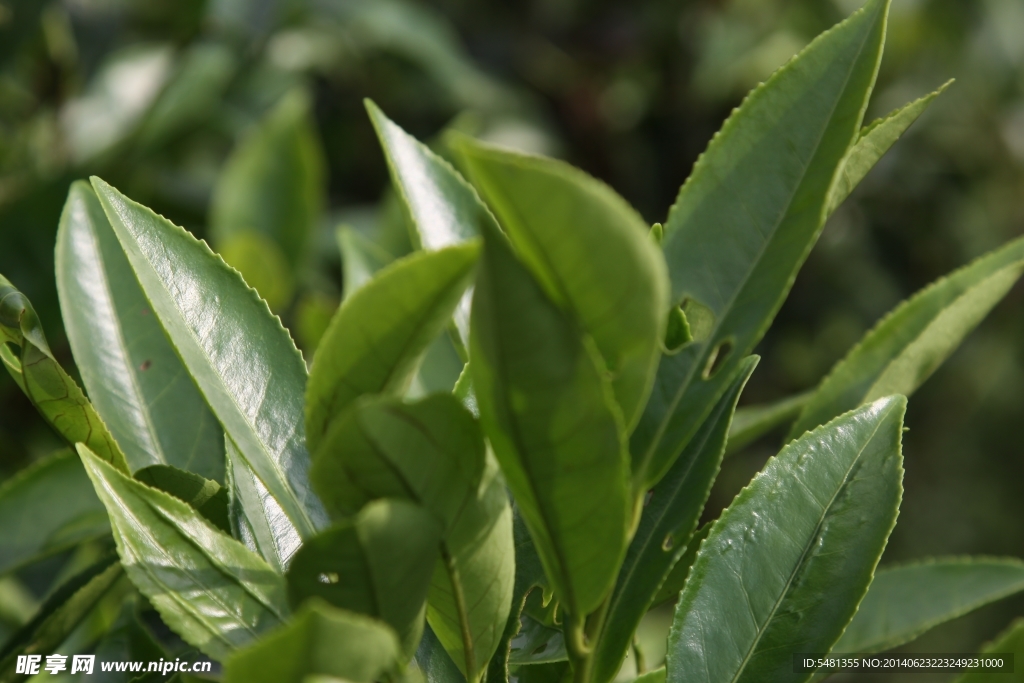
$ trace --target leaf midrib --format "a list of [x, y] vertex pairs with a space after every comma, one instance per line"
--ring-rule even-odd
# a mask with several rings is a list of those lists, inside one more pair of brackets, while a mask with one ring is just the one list
[[[206, 619], [206, 615], [194, 609], [192, 603], [184, 599], [161, 579], [160, 580], [145, 561], [133, 566], [142, 567], [154, 583], [164, 587], [166, 595], [171, 596], [189, 614], [212, 634], [233, 650], [237, 647]], [[204, 594], [216, 604], [239, 625], [255, 639], [259, 635], [255, 630], [239, 618], [233, 609], [235, 605], [226, 603], [188, 568], [184, 568], [190, 578], [203, 588]], [[157, 548], [164, 559], [173, 566], [177, 565], [160, 542], [151, 534], [148, 526], [144, 524], [125, 506], [118, 505], [122, 514], [133, 522], [137, 533], [148, 540], [152, 547]], [[254, 595], [238, 581], [231, 581], [280, 621], [284, 621], [279, 613], [260, 598]], [[176, 525], [171, 524], [190, 545], [199, 549], [201, 553], [220, 574], [228, 576], [218, 562], [213, 561], [205, 551], [197, 546], [186, 534], [181, 534]], [[113, 495], [116, 501], [122, 497], [103, 476], [103, 483], [109, 495]], [[171, 523], [162, 512], [143, 499], [144, 504], [166, 522]]]
[[[740, 293], [744, 290], [748, 281], [761, 262], [769, 244], [773, 241], [779, 227], [787, 215], [800, 187], [804, 184], [811, 162], [815, 157], [823, 139], [830, 126], [832, 119], [860, 59], [871, 33], [867, 32], [847, 73], [841, 93], [836, 99], [831, 109], [827, 124], [823, 127], [814, 146], [815, 152], [809, 156], [800, 175], [801, 179], [787, 200], [784, 211], [780, 212], [779, 216], [770, 232], [772, 239], [764, 240], [757, 250], [757, 255], [753, 261], [754, 266], [748, 269], [723, 310], [725, 313], [716, 317], [715, 327], [705, 343], [699, 359], [704, 359], [708, 349], [713, 348], [711, 341], [718, 337], [722, 326]], [[702, 365], [699, 360], [690, 365], [686, 376], [659, 425], [654, 438], [644, 455], [642, 473], [646, 475], [653, 456], [660, 445], [670, 418], [675, 412], [682, 397], [692, 380], [696, 369]], [[827, 208], [828, 195], [836, 181], [834, 176], [822, 206], [822, 212]], [[853, 144], [859, 131], [859, 125], [855, 135], [848, 145]]]
[[[214, 371], [206, 376], [212, 375], [222, 393], [248, 428], [249, 433], [253, 437], [278, 480], [278, 485], [283, 486], [285, 492], [291, 493], [296, 513], [301, 517], [300, 521], [308, 533], [316, 527], [288, 483], [287, 478], [280, 465], [260, 436], [259, 432], [227, 386], [222, 369], [215, 363], [198, 337], [184, 312], [179, 306], [177, 299], [167, 286], [153, 262], [142, 248], [134, 231], [129, 228], [125, 219], [111, 201], [107, 199], [124, 230], [130, 235], [138, 254], [148, 267], [160, 290], [164, 292], [179, 317], [175, 322], [183, 328], [207, 366]], [[175, 260], [163, 238], [157, 241], [166, 261], [171, 264]], [[254, 475], [263, 479], [252, 465], [246, 453], [236, 446], [236, 450]], [[206, 247], [208, 255], [213, 257], [217, 268], [226, 265], [219, 257]], [[184, 229], [167, 222], [175, 229], [170, 232], [172, 237], [183, 237]], [[276, 497], [275, 492], [263, 482], [266, 489]], [[151, 299], [143, 286], [143, 295], [149, 300]], [[282, 504], [282, 509], [287, 516], [287, 507]]]
[[839, 495], [849, 484], [850, 474], [861, 459], [865, 450], [875, 438], [882, 425], [895, 408], [891, 406], [879, 417], [869, 437], [865, 439], [855, 458], [851, 460], [850, 465], [844, 474], [842, 483], [838, 486], [822, 512], [808, 543], [806, 543], [798, 561], [794, 565], [785, 584], [768, 615], [758, 627], [756, 635], [743, 659], [740, 663], [729, 683], [735, 683], [740, 679], [756, 648], [780, 606], [784, 601], [795, 578], [803, 566], [808, 555], [814, 545], [814, 541], [820, 533], [822, 525]]
[[168, 459], [158, 438], [156, 429], [149, 411], [150, 406], [146, 400], [134, 371], [134, 366], [130, 360], [127, 343], [120, 317], [117, 313], [117, 307], [107, 271], [107, 263], [102, 251], [98, 236], [91, 226], [86, 230], [99, 265], [98, 272], [101, 285], [107, 296], [107, 303], [113, 316], [112, 322], [115, 328], [119, 345], [120, 357], [127, 371], [126, 373], [136, 396], [136, 404], [144, 420], [148, 431], [146, 435], [161, 463], [168, 464]]

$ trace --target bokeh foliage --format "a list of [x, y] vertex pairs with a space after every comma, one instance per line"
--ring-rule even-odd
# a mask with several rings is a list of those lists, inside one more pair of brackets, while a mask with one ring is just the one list
[[[308, 354], [360, 266], [371, 270], [410, 249], [406, 218], [388, 189], [387, 170], [361, 102], [369, 96], [410, 132], [435, 141], [446, 126], [518, 147], [560, 155], [610, 183], [650, 222], [658, 221], [710, 137], [740, 97], [812, 38], [860, 4], [855, 0], [651, 0], [643, 2], [408, 0], [64, 0], [8, 0], [0, 5], [0, 269], [34, 301], [58, 359], [72, 367], [61, 325], [52, 263], [58, 217], [71, 180], [98, 173], [132, 197], [206, 238], [236, 266], [269, 279], [259, 287]], [[868, 120], [933, 90], [952, 76], [958, 79], [833, 216], [761, 350], [765, 361], [752, 377], [743, 401], [770, 401], [810, 388], [882, 314], [926, 283], [1021, 233], [1024, 215], [1024, 6], [1016, 0], [895, 0], [888, 35], [887, 54]], [[1024, 467], [1020, 431], [1024, 408], [1024, 292], [1019, 285], [916, 396], [910, 407], [904, 513], [886, 553], [887, 562], [932, 553], [1024, 554]], [[284, 234], [242, 229], [218, 218], [218, 207], [231, 205], [231, 160], [273, 158], [262, 177], [271, 203], [273, 184], [308, 177], [311, 189]], [[8, 475], [59, 445], [11, 381], [0, 378], [0, 469]], [[945, 627], [913, 647], [919, 651], [969, 651], [1024, 607], [1018, 598]], [[728, 461], [710, 507], [716, 513], [761, 465], [782, 434]], [[274, 155], [275, 124], [297, 116], [303, 154], [284, 160]], [[454, 348], [437, 348], [434, 367], [458, 367]], [[337, 241], [360, 244], [347, 249], [344, 274]], [[253, 221], [283, 209], [268, 205]], [[424, 383], [450, 381], [443, 371]]]

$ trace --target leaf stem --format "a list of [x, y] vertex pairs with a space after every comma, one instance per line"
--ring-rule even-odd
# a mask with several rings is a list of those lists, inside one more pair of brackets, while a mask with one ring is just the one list
[[459, 571], [454, 559], [446, 545], [442, 543], [441, 554], [452, 585], [452, 593], [458, 614], [464, 651], [466, 680], [470, 683], [477, 683], [481, 677], [482, 671], [476, 671], [475, 655], [473, 639], [469, 624], [467, 608]]

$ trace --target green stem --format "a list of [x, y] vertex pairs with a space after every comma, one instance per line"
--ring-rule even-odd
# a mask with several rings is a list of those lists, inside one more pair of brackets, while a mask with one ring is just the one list
[[476, 671], [475, 662], [474, 643], [468, 621], [468, 614], [459, 571], [454, 559], [448, 551], [447, 547], [442, 545], [441, 554], [452, 585], [452, 592], [459, 618], [461, 633], [463, 642], [467, 682], [472, 683], [478, 683], [483, 671]]

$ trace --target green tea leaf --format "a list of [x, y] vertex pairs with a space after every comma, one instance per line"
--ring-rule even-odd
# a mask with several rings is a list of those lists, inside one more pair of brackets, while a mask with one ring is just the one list
[[867, 590], [879, 558], [896, 519], [902, 492], [902, 461], [900, 441], [906, 399], [891, 396], [849, 413], [791, 443], [769, 462], [717, 520], [701, 547], [677, 604], [667, 652], [667, 678], [672, 683], [689, 682], [806, 681], [812, 674], [794, 673], [792, 655], [796, 648], [810, 652], [827, 652], [838, 639]]
[[731, 425], [726, 451], [727, 456], [737, 452], [763, 436], [796, 419], [814, 394], [812, 390], [765, 405], [745, 406], [737, 409]]
[[682, 555], [675, 563], [656, 594], [653, 604], [657, 605], [678, 598], [680, 592], [684, 587], [690, 571], [698, 553], [700, 546], [711, 530], [713, 522], [707, 522], [693, 533]]
[[8, 639], [0, 653], [0, 681], [7, 683], [26, 680], [29, 676], [16, 673], [17, 657], [21, 655], [51, 655], [90, 613], [97, 604], [115, 585], [125, 575], [115, 555], [109, 555], [64, 582], [50, 595], [38, 611], [35, 617]]
[[80, 445], [79, 453], [98, 494], [108, 511], [121, 561], [130, 579], [160, 613], [165, 623], [186, 641], [214, 659], [223, 659], [235, 650], [255, 641], [285, 620], [288, 610], [283, 577], [272, 570], [264, 561], [215, 527], [183, 501], [121, 474]]
[[[118, 444], [78, 385], [63, 369], [53, 357], [34, 309], [29, 300], [0, 274], [0, 344], [3, 363], [18, 385], [51, 427], [70, 445], [83, 442], [102, 458], [124, 472], [129, 472], [125, 457]], [[20, 354], [16, 356], [6, 344], [13, 344], [20, 347]]]
[[431, 577], [424, 569], [435, 564], [443, 528], [432, 515], [419, 506], [406, 501], [381, 499], [367, 504], [356, 517], [333, 525], [305, 543], [295, 556], [287, 574], [289, 599], [295, 608], [312, 597], [318, 597], [337, 607], [378, 618], [394, 628], [402, 644], [402, 651], [409, 657], [413, 656], [422, 634], [424, 609]]
[[288, 624], [268, 635], [257, 643], [232, 655], [224, 665], [224, 683], [252, 683], [258, 681], [273, 681], [277, 683], [307, 683], [312, 676], [323, 676], [355, 683], [370, 683], [381, 680], [400, 667], [398, 639], [391, 628], [377, 620], [335, 608], [319, 600], [311, 600]]
[[513, 641], [508, 664], [516, 666], [542, 664], [568, 660], [568, 656], [562, 632], [543, 624], [529, 616], [524, 614], [521, 618], [523, 626]]
[[481, 236], [480, 221], [494, 222], [473, 189], [450, 164], [387, 118], [374, 102], [367, 99], [364, 103], [387, 159], [393, 185], [405, 204], [416, 230], [416, 234], [423, 249], [435, 250], [463, 243]]
[[[401, 198], [410, 218], [419, 247], [431, 251], [463, 243], [481, 236], [481, 224], [496, 226], [494, 219], [478, 197], [475, 191], [450, 164], [388, 119], [372, 101], [364, 100], [365, 105], [387, 159], [393, 186]], [[455, 314], [455, 323], [463, 344], [468, 342], [470, 301], [468, 296], [463, 298]]]
[[611, 590], [625, 547], [633, 515], [624, 429], [603, 364], [593, 342], [550, 301], [498, 231], [487, 228], [473, 300], [470, 343], [470, 366], [483, 426], [535, 544], [551, 586], [564, 607], [578, 620], [593, 611]]
[[[308, 485], [309, 458], [303, 431], [303, 400], [306, 382], [305, 363], [278, 319], [233, 270], [189, 233], [129, 199], [98, 178], [93, 178], [93, 187], [152, 308], [186, 368], [241, 457], [302, 537], [310, 537], [318, 526], [326, 523], [326, 516]], [[261, 513], [259, 509], [246, 510], [251, 517]]]
[[854, 618], [832, 650], [838, 653], [867, 653], [887, 650], [912, 640], [939, 624], [961, 616], [982, 606], [1024, 590], [1024, 562], [1010, 558], [963, 558], [940, 558], [883, 569], [878, 571]]
[[935, 98], [952, 83], [952, 79], [935, 91], [904, 106], [873, 122], [862, 130], [858, 138], [849, 151], [842, 165], [842, 169], [832, 189], [826, 214], [831, 214], [848, 196], [880, 159], [927, 108]]
[[428, 510], [445, 525], [440, 555], [428, 599], [428, 619], [435, 633], [469, 681], [477, 680], [497, 647], [509, 613], [514, 579], [514, 554], [511, 510], [504, 484], [493, 457], [487, 458], [481, 429], [471, 414], [450, 394], [436, 394], [409, 405], [397, 399], [373, 399], [361, 401], [335, 420], [316, 453], [311, 474], [313, 485], [328, 509], [337, 516], [353, 515], [369, 501], [380, 498], [409, 499]]
[[430, 343], [444, 328], [468, 283], [480, 250], [475, 244], [450, 247], [439, 251], [415, 253], [391, 264], [342, 304], [335, 315], [313, 359], [306, 395], [306, 430], [311, 451], [317, 449], [332, 420], [363, 394], [402, 393], [414, 374], [419, 360]]
[[228, 515], [228, 499], [227, 490], [214, 481], [206, 479], [196, 474], [166, 465], [154, 465], [142, 469], [135, 473], [134, 478], [150, 487], [164, 491], [185, 502], [218, 528], [230, 535], [231, 531]]
[[822, 35], [751, 94], [717, 134], [695, 166], [665, 222], [663, 246], [672, 283], [672, 301], [694, 302], [714, 318], [706, 339], [662, 360], [652, 395], [631, 440], [634, 479], [651, 484], [659, 480], [724, 391], [735, 370], [767, 330], [822, 227], [832, 186], [847, 151], [857, 138], [882, 51], [889, 0], [870, 0], [860, 11]]
[[[428, 623], [424, 630], [423, 635], [415, 656], [416, 664], [423, 673], [427, 683], [465, 683], [465, 678], [431, 629]], [[501, 679], [500, 683], [508, 679]]]
[[664, 336], [668, 306], [668, 283], [664, 260], [649, 237], [647, 223], [612, 189], [576, 168], [552, 159], [527, 156], [478, 144], [461, 137], [457, 146], [473, 183], [487, 200], [522, 260], [552, 301], [573, 313], [582, 329], [591, 336], [611, 375], [614, 393], [623, 413], [627, 430], [635, 425], [649, 393]]
[[545, 578], [543, 566], [526, 525], [518, 509], [514, 507], [512, 517], [513, 537], [515, 549], [515, 577], [511, 609], [494, 656], [489, 663], [487, 676], [487, 680], [510, 681], [509, 663], [512, 651], [512, 642], [521, 630], [521, 620], [527, 599], [535, 589], [544, 593], [553, 603], [553, 598]]
[[641, 515], [639, 524], [629, 546], [608, 605], [603, 629], [596, 641], [592, 677], [598, 683], [608, 683], [614, 679], [632, 645], [634, 634], [642, 619], [654, 602], [660, 588], [676, 563], [686, 551], [720, 467], [736, 403], [759, 358], [753, 355], [741, 366], [728, 390], [666, 475], [652, 491]]
[[0, 573], [6, 573], [87, 540], [107, 536], [110, 532], [110, 525], [103, 505], [97, 497], [77, 455], [69, 449], [49, 457], [19, 472], [0, 486], [0, 528], [4, 529], [0, 537]]
[[982, 650], [982, 654], [1006, 653], [1014, 653], [1015, 678], [1011, 679], [1002, 673], [993, 673], [974, 671], [965, 673], [956, 679], [954, 683], [1005, 683], [1011, 681], [1019, 682], [1024, 677], [1024, 673], [1019, 666], [1019, 662], [1024, 661], [1024, 619], [1017, 619], [1002, 633], [992, 642], [986, 645]]
[[790, 431], [789, 440], [843, 412], [882, 396], [894, 393], [911, 394], [938, 368], [968, 334], [1007, 293], [1024, 271], [1024, 237], [1013, 241], [926, 287], [885, 316], [832, 370], [819, 386]]
[[394, 257], [352, 228], [347, 226], [342, 226], [337, 230], [336, 235], [341, 255], [343, 282], [343, 297], [346, 299], [352, 296], [358, 289], [371, 280], [375, 273], [393, 261]]
[[211, 203], [210, 224], [215, 243], [221, 245], [237, 234], [249, 231], [258, 233], [279, 247], [292, 268], [297, 267], [305, 256], [309, 240], [319, 218], [323, 203], [325, 162], [311, 117], [309, 96], [301, 91], [293, 91], [283, 98], [233, 152], [219, 178]]
[[58, 230], [56, 252], [57, 285], [66, 331], [85, 387], [98, 412], [122, 448], [133, 471], [154, 464], [166, 464], [189, 470], [208, 478], [222, 481], [224, 469], [223, 438], [219, 425], [179, 359], [146, 298], [91, 186], [79, 180], [71, 185]]
[[248, 549], [259, 554], [278, 572], [284, 572], [294, 554], [302, 545], [303, 537], [274, 496], [270, 493], [231, 440], [226, 437], [225, 446], [230, 485], [229, 492], [229, 516], [232, 526], [233, 535], [244, 543]]

